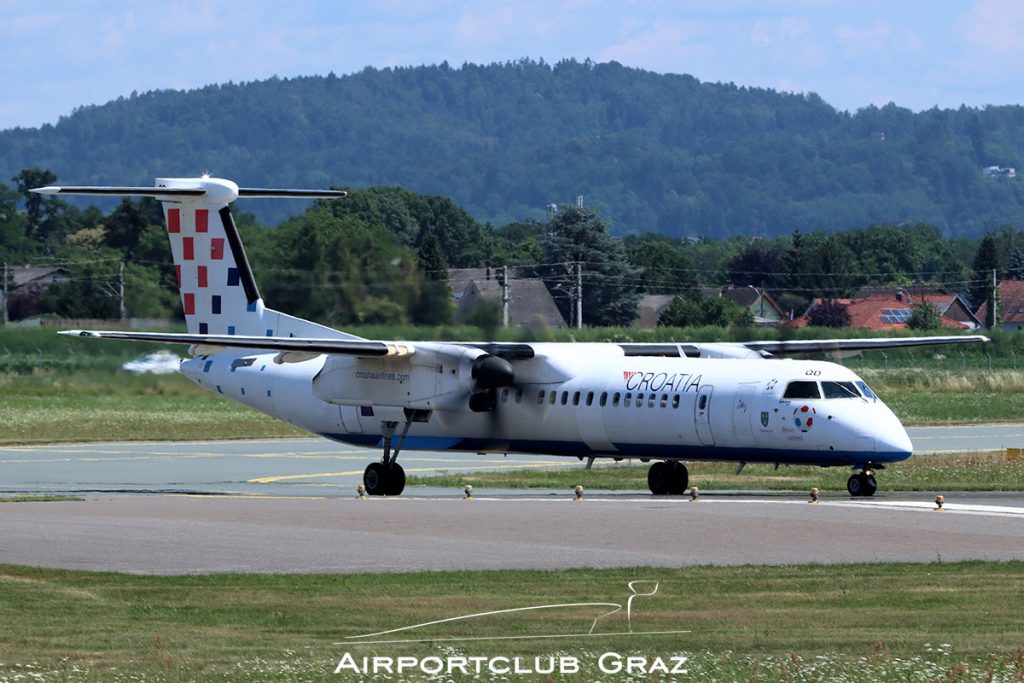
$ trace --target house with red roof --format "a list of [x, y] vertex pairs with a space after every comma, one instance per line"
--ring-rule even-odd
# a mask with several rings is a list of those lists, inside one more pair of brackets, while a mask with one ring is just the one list
[[[943, 326], [950, 329], [976, 329], [982, 325], [961, 295], [943, 293], [931, 287], [922, 294], [912, 293], [903, 288], [891, 288], [879, 291], [874, 291], [866, 292], [863, 296], [843, 299], [830, 299], [835, 303], [845, 307], [850, 317], [850, 327], [872, 330], [899, 330], [908, 329], [907, 322], [913, 311], [913, 307], [922, 303], [928, 303], [934, 306], [938, 312]], [[824, 298], [816, 298], [804, 314], [787, 323], [788, 327], [809, 327], [810, 314], [815, 307], [823, 305]]]
[[[997, 310], [1000, 326], [1004, 331], [1012, 332], [1024, 329], [1024, 281], [1014, 280], [1004, 280], [998, 283], [999, 300]], [[987, 318], [988, 303], [987, 301], [980, 306], [975, 315], [981, 322]]]

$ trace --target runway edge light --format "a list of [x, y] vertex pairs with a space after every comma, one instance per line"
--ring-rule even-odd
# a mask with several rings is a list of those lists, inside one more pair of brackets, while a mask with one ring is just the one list
[[584, 500], [583, 493], [583, 487], [580, 485], [576, 485], [574, 491], [575, 495], [574, 500], [576, 502], [580, 502]]

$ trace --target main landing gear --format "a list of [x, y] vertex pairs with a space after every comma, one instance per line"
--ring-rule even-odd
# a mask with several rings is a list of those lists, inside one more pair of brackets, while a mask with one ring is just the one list
[[688, 471], [685, 465], [677, 460], [655, 462], [649, 469], [648, 476], [648, 485], [653, 495], [681, 495], [685, 493], [688, 485]]
[[848, 480], [847, 485], [847, 489], [850, 495], [854, 497], [872, 497], [876, 492], [878, 487], [872, 469], [866, 467], [862, 472], [851, 476]]
[[429, 417], [429, 411], [413, 410], [406, 409], [405, 414], [406, 419], [397, 443], [392, 451], [392, 439], [398, 425], [398, 421], [382, 421], [382, 428], [384, 442], [382, 459], [378, 462], [370, 463], [364, 471], [363, 482], [367, 494], [373, 496], [397, 496], [403, 492], [406, 481], [404, 469], [396, 461], [402, 446], [413, 422], [426, 422]]

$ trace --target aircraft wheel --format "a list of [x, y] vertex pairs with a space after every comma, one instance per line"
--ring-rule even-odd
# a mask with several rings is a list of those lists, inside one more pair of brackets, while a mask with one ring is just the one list
[[672, 495], [682, 495], [686, 493], [688, 482], [688, 470], [684, 464], [678, 461], [673, 461], [665, 464], [670, 465], [670, 484], [669, 493]]
[[873, 475], [869, 475], [863, 472], [852, 476], [848, 479], [847, 488], [851, 496], [858, 497], [869, 497], [874, 495], [877, 490], [877, 482]]
[[386, 495], [394, 496], [401, 495], [404, 489], [406, 481], [404, 470], [401, 465], [395, 463], [391, 465], [390, 469], [387, 473], [387, 490]]
[[851, 475], [848, 480], [847, 485], [847, 489], [849, 494], [854, 497], [862, 496], [861, 491], [863, 483], [859, 475]]
[[874, 495], [878, 487], [875, 477], [871, 475], [862, 474], [864, 481], [861, 488], [862, 492], [861, 495], [865, 497], [870, 497]]
[[651, 493], [655, 495], [666, 495], [670, 493], [671, 489], [672, 472], [668, 463], [659, 460], [650, 466], [648, 474], [648, 483]]
[[[389, 473], [385, 465], [379, 462], [373, 462], [368, 465], [364, 472], [363, 481], [367, 494], [373, 496], [387, 495], [389, 487]], [[404, 488], [404, 471], [401, 482]]]

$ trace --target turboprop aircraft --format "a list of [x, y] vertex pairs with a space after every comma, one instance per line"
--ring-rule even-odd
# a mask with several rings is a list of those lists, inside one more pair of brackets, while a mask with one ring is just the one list
[[52, 186], [32, 190], [39, 193], [155, 197], [162, 202], [187, 328], [183, 334], [110, 331], [66, 331], [61, 334], [191, 345], [189, 358], [181, 362], [181, 371], [200, 386], [329, 439], [381, 449], [382, 457], [366, 467], [363, 481], [370, 495], [400, 495], [406, 478], [398, 459], [402, 448], [493, 453], [524, 453], [587, 458], [638, 458], [651, 464], [647, 481], [653, 494], [683, 494], [688, 484], [687, 461], [723, 461], [848, 467], [858, 471], [847, 480], [851, 496], [872, 496], [878, 486], [873, 472], [912, 455], [912, 443], [897, 417], [854, 372], [836, 363], [784, 358], [807, 353], [843, 353], [898, 347], [988, 341], [982, 336], [658, 344], [418, 342], [368, 340], [265, 307], [229, 207], [238, 198], [281, 197], [341, 199], [345, 192], [239, 188], [233, 181], [205, 177], [156, 179], [155, 187]]

